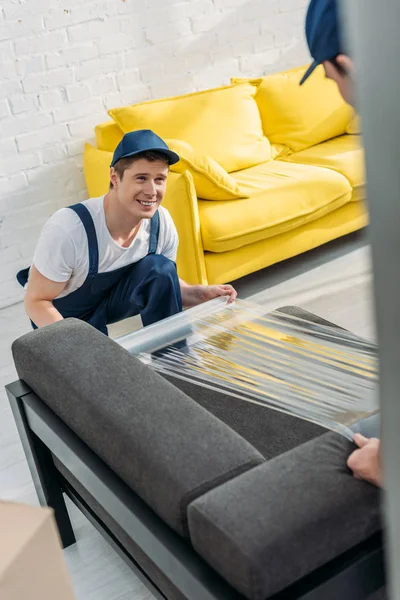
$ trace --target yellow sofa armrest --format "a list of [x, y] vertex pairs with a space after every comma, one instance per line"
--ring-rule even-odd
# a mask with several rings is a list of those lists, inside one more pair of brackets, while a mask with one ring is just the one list
[[166, 193], [163, 204], [170, 213], [177, 229], [179, 238], [179, 245], [177, 259], [177, 266], [179, 277], [190, 284], [207, 284], [207, 278], [201, 232], [196, 192], [192, 176], [187, 170], [182, 174], [170, 173]]
[[108, 192], [110, 183], [110, 165], [112, 158], [112, 153], [97, 149], [87, 142], [84, 147], [84, 155], [83, 159], [84, 163], [84, 174], [89, 197], [100, 197]]

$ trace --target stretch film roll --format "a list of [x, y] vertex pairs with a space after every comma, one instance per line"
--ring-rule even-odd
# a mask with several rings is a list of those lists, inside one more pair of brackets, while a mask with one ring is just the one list
[[358, 422], [367, 420], [378, 411], [378, 368], [376, 347], [344, 330], [326, 325], [322, 325], [278, 311], [268, 313], [266, 308], [240, 300], [229, 306], [224, 299], [216, 299], [118, 339], [118, 343], [160, 373], [186, 380], [201, 386], [217, 390], [226, 395], [255, 403], [308, 420], [338, 432], [351, 440]]

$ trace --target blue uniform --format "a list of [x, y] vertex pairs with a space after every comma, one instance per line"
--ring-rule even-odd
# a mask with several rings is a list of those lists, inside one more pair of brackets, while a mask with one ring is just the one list
[[[150, 237], [148, 255], [137, 262], [109, 272], [98, 273], [99, 253], [96, 231], [90, 212], [83, 204], [79, 203], [70, 207], [80, 218], [87, 234], [89, 254], [89, 270], [85, 281], [78, 289], [63, 297], [53, 300], [54, 305], [64, 318], [73, 317], [86, 321], [105, 334], [109, 334], [106, 326], [140, 313], [144, 327], [181, 311], [182, 305], [180, 286], [175, 263], [164, 256], [156, 253], [159, 231], [159, 215], [157, 211], [151, 220]], [[28, 280], [29, 268], [18, 272], [17, 277], [20, 284], [24, 286]]]

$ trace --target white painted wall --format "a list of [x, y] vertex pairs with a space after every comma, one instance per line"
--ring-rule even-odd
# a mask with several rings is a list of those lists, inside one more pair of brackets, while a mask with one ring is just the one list
[[228, 83], [231, 76], [257, 76], [308, 61], [303, 38], [303, 25], [306, 0], [3, 0], [0, 10], [0, 308], [19, 301], [22, 296], [14, 275], [18, 269], [29, 264], [38, 235], [45, 220], [55, 209], [87, 198], [82, 168], [82, 154], [84, 141], [93, 141], [93, 125], [108, 119], [107, 109], [153, 98], [184, 93]]

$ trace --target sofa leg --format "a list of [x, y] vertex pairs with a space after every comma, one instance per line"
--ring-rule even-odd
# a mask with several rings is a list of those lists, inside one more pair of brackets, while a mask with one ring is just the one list
[[[76, 542], [76, 540], [61, 486], [58, 472], [54, 465], [53, 458], [50, 451], [40, 439], [35, 434], [31, 432], [33, 447], [33, 452], [36, 458], [37, 468], [40, 474], [40, 486], [41, 494], [45, 499], [44, 505], [51, 507], [54, 511], [54, 515], [61, 540], [62, 547], [66, 548]], [[35, 483], [36, 491], [39, 497], [38, 488]]]
[[25, 454], [32, 477], [37, 495], [41, 506], [49, 506], [53, 510], [63, 549], [77, 542], [76, 540], [65, 501], [58, 471], [55, 467], [51, 452], [30, 428], [27, 420], [22, 397], [18, 397], [13, 391], [12, 386], [7, 386], [7, 393]]

